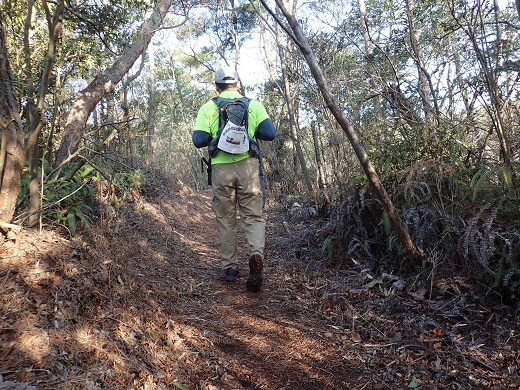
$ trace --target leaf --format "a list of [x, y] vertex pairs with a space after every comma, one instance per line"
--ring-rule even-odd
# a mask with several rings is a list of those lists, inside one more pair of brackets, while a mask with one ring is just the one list
[[89, 164], [87, 164], [82, 168], [79, 173], [80, 177], [85, 178], [92, 172], [95, 168]]
[[351, 335], [351, 340], [355, 343], [359, 343], [363, 340], [362, 339], [359, 333], [357, 332], [353, 332]]
[[510, 167], [506, 166], [504, 166], [499, 169], [499, 176], [501, 176], [502, 180], [502, 181], [507, 188], [508, 189], [510, 189], [512, 185], [512, 173]]
[[383, 214], [383, 221], [384, 229], [386, 236], [389, 236], [391, 231], [392, 227], [390, 219], [386, 211]]
[[176, 381], [174, 381], [170, 384], [172, 384], [179, 389], [184, 390], [188, 390], [188, 389], [178, 382]]
[[322, 253], [323, 254], [327, 256], [327, 258], [331, 258], [333, 254], [334, 248], [333, 241], [335, 238], [334, 236], [330, 236], [326, 239], [325, 239], [322, 245], [321, 251]]
[[420, 386], [419, 382], [416, 377], [415, 375], [414, 375], [411, 380], [409, 384], [408, 383], [408, 388], [418, 388]]
[[67, 223], [70, 230], [72, 236], [74, 236], [76, 233], [76, 216], [74, 212], [69, 212], [67, 215]]

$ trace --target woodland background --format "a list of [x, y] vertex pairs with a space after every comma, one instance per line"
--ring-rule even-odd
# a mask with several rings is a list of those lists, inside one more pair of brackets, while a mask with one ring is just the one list
[[[214, 95], [213, 72], [217, 64], [235, 64], [240, 75], [266, 75], [253, 81], [243, 78], [244, 93], [262, 100], [278, 130], [275, 142], [261, 144], [270, 204], [284, 205], [302, 223], [316, 217], [327, 221], [314, 233], [312, 241], [327, 259], [370, 260], [376, 270], [395, 274], [418, 273], [429, 278], [438, 268], [471, 275], [481, 295], [515, 303], [520, 291], [519, 131], [520, 19], [515, 4], [495, 1], [384, 0], [281, 2], [270, 4], [242, 1], [39, 0], [2, 0], [0, 8], [0, 125], [2, 132], [0, 155], [0, 221], [5, 238], [14, 240], [21, 227], [46, 228], [51, 225], [71, 236], [93, 224], [113, 219], [140, 190], [172, 183], [197, 190], [206, 188], [206, 174], [200, 162], [206, 151], [194, 149], [190, 139], [198, 107]], [[382, 200], [369, 182], [348, 138], [329, 109], [332, 103], [322, 96], [323, 81], [358, 137], [411, 238], [424, 255], [420, 266], [408, 260]], [[296, 44], [294, 29], [288, 14], [295, 16], [309, 45]], [[325, 79], [319, 79], [303, 54], [309, 47]], [[259, 54], [257, 60], [245, 53], [248, 44]]]

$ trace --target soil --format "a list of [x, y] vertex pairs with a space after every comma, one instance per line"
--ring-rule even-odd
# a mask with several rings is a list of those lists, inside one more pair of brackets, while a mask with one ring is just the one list
[[225, 283], [219, 264], [218, 240], [209, 192], [167, 191], [160, 188], [153, 193], [135, 196], [133, 202], [117, 215], [101, 219], [71, 240], [53, 230], [24, 230], [16, 240], [5, 240], [0, 248], [0, 389], [250, 389], [520, 389], [519, 322], [514, 308], [504, 304], [484, 302], [476, 287], [462, 276], [444, 272], [429, 278], [427, 283], [374, 272], [359, 259], [325, 258], [315, 237], [323, 223], [315, 216], [295, 220], [283, 207], [267, 206], [267, 241], [264, 286], [258, 294], [246, 292], [247, 248], [241, 232], [241, 275], [236, 283]]

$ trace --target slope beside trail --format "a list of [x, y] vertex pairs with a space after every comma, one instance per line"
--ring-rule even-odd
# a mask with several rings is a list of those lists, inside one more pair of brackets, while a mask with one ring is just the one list
[[247, 276], [247, 248], [241, 232], [241, 276], [236, 283], [224, 283], [219, 265], [217, 229], [210, 206], [210, 192], [178, 191], [174, 194], [159, 190], [147, 197], [139, 196], [114, 219], [99, 221], [73, 240], [66, 240], [55, 233], [24, 231], [16, 244], [5, 241], [0, 248], [0, 389], [202, 389], [206, 390], [255, 389], [505, 389], [520, 388], [517, 319], [508, 306], [483, 307], [474, 290], [461, 278], [446, 275], [430, 285], [426, 294], [393, 291], [386, 280], [351, 262], [339, 262], [336, 267], [326, 266], [312, 237], [319, 224], [313, 220], [290, 220], [284, 208], [267, 208], [266, 278], [261, 293], [253, 294], [244, 289]]

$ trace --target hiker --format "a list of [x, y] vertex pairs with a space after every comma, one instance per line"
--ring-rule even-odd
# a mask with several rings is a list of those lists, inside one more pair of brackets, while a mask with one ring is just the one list
[[[265, 236], [265, 221], [263, 217], [264, 196], [261, 184], [261, 161], [257, 140], [273, 141], [276, 130], [263, 105], [258, 101], [244, 97], [238, 92], [240, 85], [237, 72], [232, 67], [218, 67], [215, 73], [215, 86], [218, 96], [204, 104], [198, 111], [192, 139], [196, 148], [207, 147], [210, 157], [208, 170], [212, 189], [212, 207], [216, 216], [219, 234], [221, 263], [226, 281], [235, 282], [239, 275], [239, 261], [237, 255], [237, 204], [240, 212], [241, 225], [244, 230], [249, 247], [249, 275], [246, 285], [248, 291], [256, 292], [260, 290], [263, 278], [263, 271]], [[240, 116], [239, 120], [232, 119], [233, 114]], [[240, 135], [241, 130], [245, 136]]]

